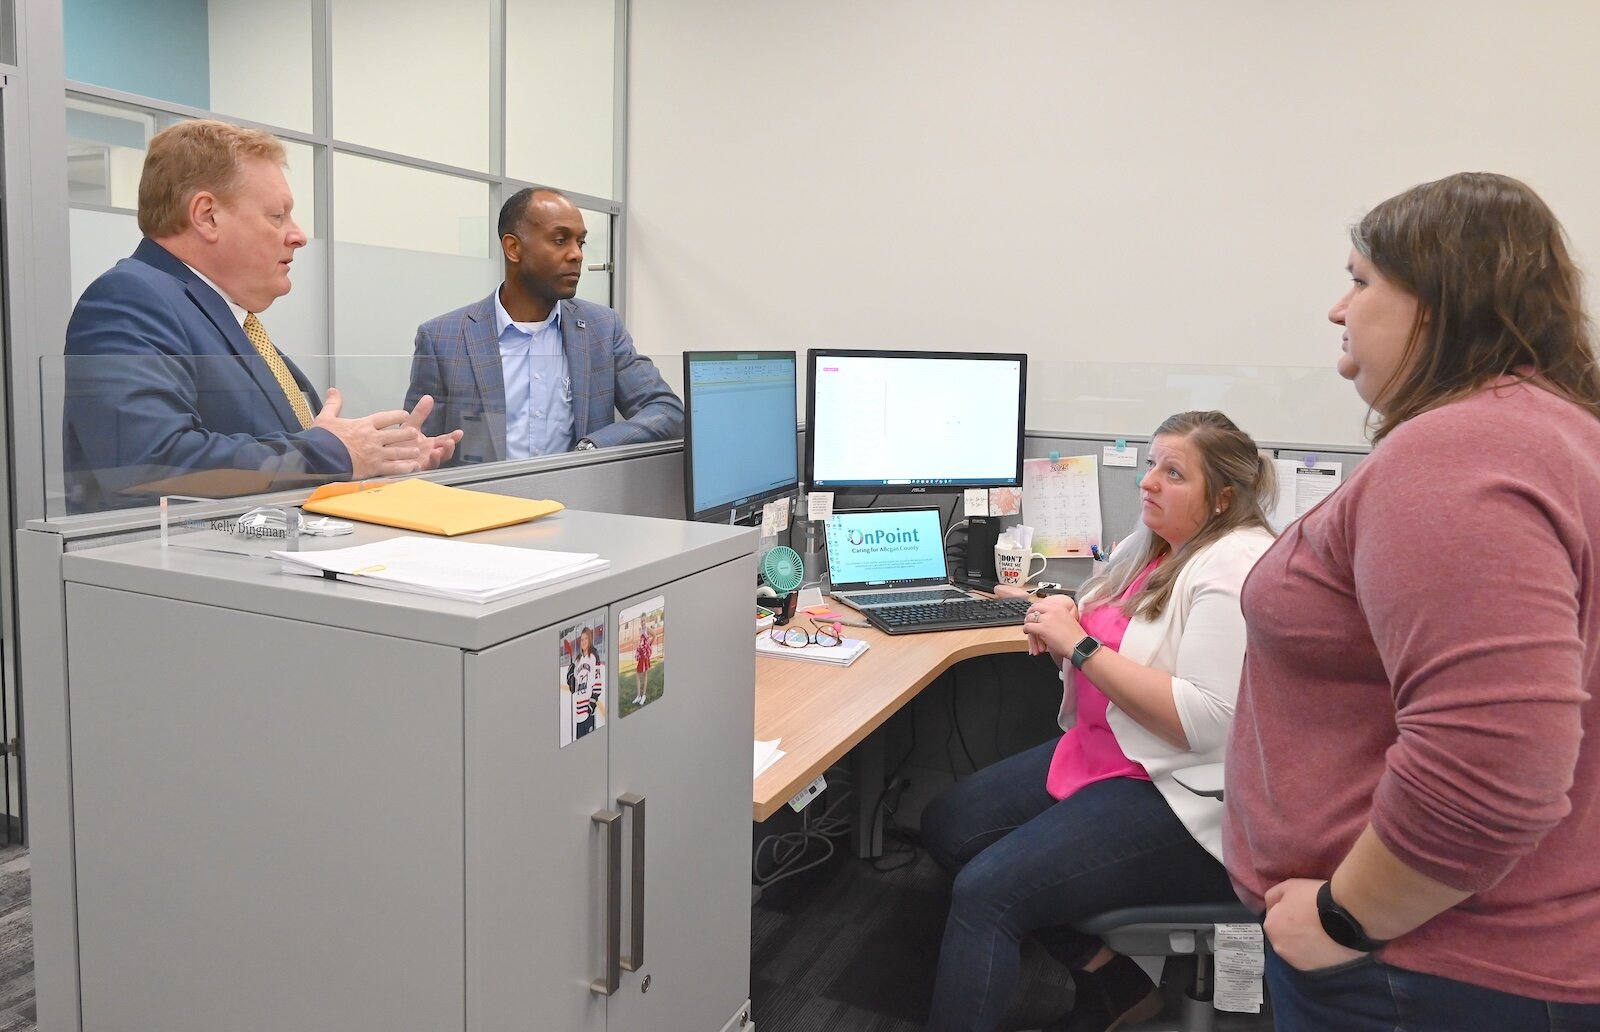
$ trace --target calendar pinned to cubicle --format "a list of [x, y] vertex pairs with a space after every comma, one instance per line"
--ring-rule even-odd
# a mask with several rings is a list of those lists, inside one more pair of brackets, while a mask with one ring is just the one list
[[1092, 557], [1093, 550], [1103, 544], [1097, 456], [1092, 455], [1025, 460], [1022, 497], [1023, 523], [1034, 528], [1033, 549], [1048, 557]]

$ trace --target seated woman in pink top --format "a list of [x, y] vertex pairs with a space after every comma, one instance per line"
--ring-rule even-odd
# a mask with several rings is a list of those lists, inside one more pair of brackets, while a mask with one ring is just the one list
[[1072, 927], [1087, 918], [1126, 906], [1230, 901], [1234, 896], [1220, 859], [1221, 802], [1191, 794], [1173, 781], [1174, 770], [1223, 758], [1246, 640], [1238, 599], [1245, 576], [1273, 539], [1263, 507], [1274, 497], [1274, 475], [1252, 439], [1219, 412], [1185, 412], [1165, 420], [1153, 438], [1141, 487], [1142, 525], [1118, 547], [1107, 571], [1084, 584], [1078, 605], [1063, 595], [1035, 602], [1022, 628], [1035, 648], [1049, 652], [1063, 672], [1062, 737], [990, 765], [933, 799], [922, 816], [922, 840], [935, 859], [956, 876], [927, 1029], [937, 1032], [987, 1032], [1005, 1027], [1019, 979], [1022, 940], [1035, 934], [1055, 957], [1073, 968], [1077, 1002], [1050, 1029], [1103, 1031], [1159, 1010], [1159, 993], [1137, 965]]

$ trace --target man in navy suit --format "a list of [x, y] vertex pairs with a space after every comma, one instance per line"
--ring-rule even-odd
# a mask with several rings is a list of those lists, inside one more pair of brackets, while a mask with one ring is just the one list
[[330, 387], [324, 402], [300, 370], [272, 344], [258, 315], [291, 289], [289, 274], [294, 255], [307, 239], [292, 217], [293, 199], [283, 174], [284, 148], [269, 134], [205, 119], [173, 125], [151, 139], [140, 182], [138, 220], [145, 238], [132, 254], [88, 286], [74, 311], [67, 329], [64, 412], [64, 460], [68, 511], [85, 512], [151, 502], [159, 493], [234, 494], [322, 481], [408, 474], [448, 461], [460, 432], [425, 437], [419, 430], [432, 408], [431, 399], [419, 398], [412, 411], [390, 410], [359, 418], [342, 417], [340, 392]]
[[529, 188], [514, 194], [502, 207], [498, 226], [505, 268], [503, 285], [487, 298], [424, 323], [417, 332], [407, 407], [430, 395], [439, 403], [424, 426], [426, 433], [439, 433], [444, 426], [463, 428], [465, 435], [456, 451], [460, 462], [486, 462], [682, 437], [683, 406], [650, 360], [637, 352], [617, 313], [608, 307], [575, 299], [587, 232], [581, 212], [559, 191]]

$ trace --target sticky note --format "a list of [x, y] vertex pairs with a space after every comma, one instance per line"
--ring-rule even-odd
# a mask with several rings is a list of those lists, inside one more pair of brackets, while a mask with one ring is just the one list
[[1049, 459], [1051, 463], [1058, 463], [1060, 459], [1060, 455], [1059, 451], [1051, 451], [1049, 454]]
[[829, 492], [813, 492], [808, 495], [808, 518], [813, 521], [822, 521], [831, 518], [833, 511], [833, 494]]
[[968, 489], [963, 492], [963, 515], [967, 517], [988, 515], [988, 494], [987, 489], [980, 488], [976, 489]]
[[1123, 442], [1119, 442], [1117, 447], [1108, 446], [1104, 447], [1102, 459], [1103, 464], [1108, 467], [1136, 467], [1137, 448], [1129, 447]]

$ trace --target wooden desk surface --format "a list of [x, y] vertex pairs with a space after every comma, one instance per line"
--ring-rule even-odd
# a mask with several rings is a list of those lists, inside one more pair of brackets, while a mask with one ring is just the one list
[[754, 781], [754, 820], [763, 821], [865, 738], [943, 672], [960, 661], [977, 656], [1026, 651], [1026, 640], [1020, 626], [889, 636], [870, 628], [845, 628], [847, 637], [870, 640], [871, 648], [849, 667], [756, 656], [755, 739], [767, 741], [778, 739], [786, 755]]

